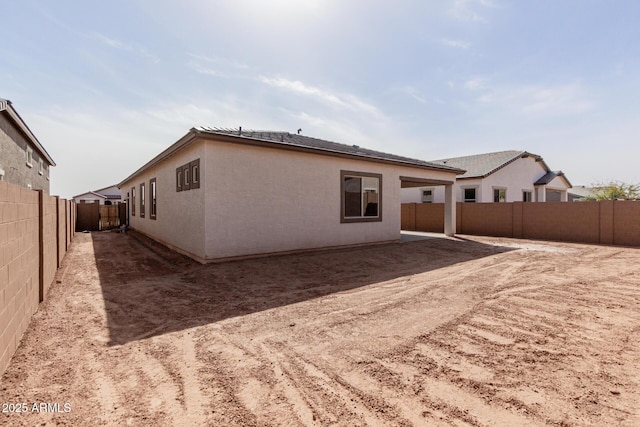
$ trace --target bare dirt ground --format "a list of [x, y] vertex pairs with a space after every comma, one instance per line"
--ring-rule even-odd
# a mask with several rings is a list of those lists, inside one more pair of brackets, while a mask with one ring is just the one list
[[[477, 426], [494, 425], [640, 425], [640, 249], [582, 245], [477, 237], [458, 239], [434, 239], [373, 247], [257, 259], [202, 266], [138, 236], [112, 233], [78, 234], [46, 302], [40, 307], [0, 384], [0, 403], [27, 404], [27, 413], [0, 413], [1, 425], [204, 425], [219, 426], [306, 425]], [[34, 412], [33, 403], [59, 403], [59, 412]]]

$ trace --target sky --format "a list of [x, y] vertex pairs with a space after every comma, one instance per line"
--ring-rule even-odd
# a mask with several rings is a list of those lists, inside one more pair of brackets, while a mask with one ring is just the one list
[[0, 97], [9, 100], [58, 165], [51, 171], [51, 194], [69, 197], [118, 183], [196, 126], [293, 131], [301, 128], [305, 135], [424, 160], [430, 160], [504, 150], [525, 150], [542, 156], [551, 169], [563, 171], [574, 186], [616, 181], [640, 184], [640, 1], [525, 0], [296, 0], [146, 0], [74, 1], [0, 0], [3, 29], [0, 41]]

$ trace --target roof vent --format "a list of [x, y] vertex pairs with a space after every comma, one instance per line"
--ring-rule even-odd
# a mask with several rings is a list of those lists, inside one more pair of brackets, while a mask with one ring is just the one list
[[359, 149], [360, 147], [357, 145], [353, 145], [353, 148]]
[[238, 131], [238, 135], [242, 135], [242, 127], [240, 126]]
[[298, 136], [300, 133], [301, 135], [302, 130], [300, 127], [297, 131]]

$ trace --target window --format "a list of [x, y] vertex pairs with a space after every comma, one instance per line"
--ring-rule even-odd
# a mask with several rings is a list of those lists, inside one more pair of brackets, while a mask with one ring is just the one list
[[136, 198], [136, 190], [134, 185], [131, 190], [131, 215], [134, 216], [135, 216]]
[[5, 171], [2, 169], [0, 169], [0, 181], [4, 181]]
[[185, 191], [192, 189], [200, 188], [200, 159], [196, 159], [186, 164], [176, 168], [176, 192]]
[[182, 187], [183, 191], [186, 190], [190, 190], [190, 169], [189, 164], [182, 166]]
[[41, 175], [43, 175], [44, 171], [44, 166], [43, 159], [39, 159], [39, 169], [38, 173]]
[[432, 203], [433, 201], [433, 190], [423, 190], [422, 193], [422, 203]]
[[33, 166], [33, 152], [32, 148], [28, 147], [27, 146], [26, 155], [26, 165], [30, 168], [34, 167]]
[[494, 194], [493, 201], [496, 202], [506, 202], [506, 189], [502, 188], [494, 188], [493, 193]]
[[197, 159], [189, 163], [190, 169], [190, 173], [191, 183], [190, 187], [191, 189], [200, 188], [200, 176], [199, 163], [199, 159]]
[[359, 222], [382, 221], [381, 201], [382, 175], [375, 174], [345, 171], [341, 171], [341, 222], [345, 223], [350, 222]]
[[145, 217], [145, 184], [141, 182], [140, 187], [140, 216], [141, 218]]
[[176, 191], [178, 192], [182, 191], [182, 167], [178, 167], [176, 170]]
[[150, 201], [151, 207], [150, 218], [154, 220], [156, 219], [157, 206], [156, 201], [156, 178], [154, 178], [150, 180]]
[[475, 203], [476, 201], [476, 188], [464, 188], [463, 191], [464, 198], [464, 202], [469, 203]]
[[522, 201], [525, 202], [531, 202], [532, 200], [532, 191], [523, 190], [523, 197]]

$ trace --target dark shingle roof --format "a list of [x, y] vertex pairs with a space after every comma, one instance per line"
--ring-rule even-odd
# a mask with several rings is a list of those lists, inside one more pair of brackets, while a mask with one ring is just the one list
[[540, 156], [525, 151], [511, 150], [506, 151], [493, 152], [453, 158], [436, 160], [430, 161], [436, 164], [452, 166], [461, 169], [466, 170], [465, 174], [458, 175], [457, 179], [472, 178], [483, 178], [495, 172], [510, 163], [522, 157], [532, 156], [543, 163], [543, 167], [547, 170], [549, 169]]
[[261, 130], [227, 129], [207, 128], [203, 127], [196, 132], [238, 137], [247, 139], [263, 141], [282, 146], [292, 146], [330, 153], [337, 153], [366, 158], [389, 161], [443, 170], [454, 171], [458, 168], [453, 165], [444, 165], [373, 150], [364, 148], [357, 145], [348, 145], [288, 132]]
[[354, 157], [366, 160], [402, 165], [459, 174], [465, 170], [449, 165], [445, 165], [391, 154], [363, 148], [356, 145], [347, 145], [287, 132], [234, 129], [205, 128], [198, 129], [192, 128], [186, 135], [145, 164], [118, 184], [119, 189], [129, 180], [169, 157], [192, 142], [199, 136], [205, 137], [208, 135], [213, 137], [217, 136], [224, 137], [227, 142], [245, 143], [253, 145], [269, 146], [275, 148], [300, 150], [306, 152], [346, 157]]
[[535, 182], [534, 185], [547, 185], [557, 177], [561, 177], [565, 180], [569, 187], [571, 187], [570, 183], [563, 172], [561, 171], [549, 171]]

